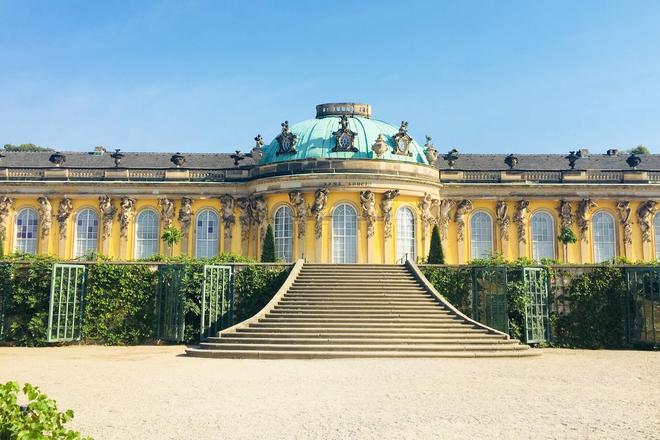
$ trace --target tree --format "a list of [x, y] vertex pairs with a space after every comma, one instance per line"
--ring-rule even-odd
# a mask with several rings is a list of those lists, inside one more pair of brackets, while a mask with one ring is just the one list
[[642, 145], [638, 145], [638, 146], [630, 151], [630, 153], [635, 154], [639, 154], [637, 155], [644, 154], [650, 154], [650, 151], [646, 146]]
[[265, 235], [262, 252], [261, 262], [276, 262], [275, 251], [275, 243], [273, 230], [271, 225], [268, 224]]
[[432, 230], [430, 246], [427, 261], [430, 264], [444, 264], [444, 258], [438, 227], [437, 225], [434, 225]]
[[569, 226], [562, 226], [560, 232], [559, 236], [557, 237], [559, 242], [563, 243], [564, 256], [564, 260], [567, 264], [569, 260], [568, 255], [568, 244], [577, 242], [577, 237], [573, 231]]
[[34, 144], [30, 143], [17, 145], [11, 144], [5, 144], [3, 147], [5, 151], [14, 152], [36, 152], [53, 151], [52, 149]]
[[171, 257], [173, 253], [173, 245], [178, 244], [181, 240], [181, 232], [177, 228], [173, 226], [169, 226], [163, 230], [163, 234], [161, 235], [161, 239], [165, 242], [170, 252]]

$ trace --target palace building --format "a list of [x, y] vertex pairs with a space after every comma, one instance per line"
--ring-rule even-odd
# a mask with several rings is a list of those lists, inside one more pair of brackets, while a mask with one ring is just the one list
[[[596, 263], [622, 256], [634, 261], [660, 258], [660, 218], [655, 215], [656, 200], [660, 199], [660, 155], [631, 155], [611, 149], [603, 155], [581, 150], [567, 154], [465, 154], [455, 151], [439, 152], [428, 135], [423, 145], [408, 134], [408, 122], [394, 125], [373, 118], [370, 105], [354, 103], [318, 104], [315, 118], [296, 123], [283, 122], [279, 134], [267, 145], [259, 134], [251, 151], [245, 153], [185, 154], [107, 151], [100, 146], [89, 152], [4, 152], [0, 157], [0, 235], [5, 253], [16, 251], [55, 255], [63, 259], [76, 259], [94, 252], [119, 260], [147, 259], [167, 251], [160, 237], [164, 228], [175, 226], [184, 238], [169, 252], [207, 258], [227, 251], [258, 259], [267, 224], [273, 225], [277, 257], [287, 261], [303, 258], [313, 263], [393, 263], [424, 258], [428, 251], [432, 226], [438, 224], [446, 260], [450, 264], [467, 263], [475, 258], [500, 253], [506, 258], [550, 258], [570, 263]], [[557, 238], [571, 229], [578, 241], [564, 245]]]

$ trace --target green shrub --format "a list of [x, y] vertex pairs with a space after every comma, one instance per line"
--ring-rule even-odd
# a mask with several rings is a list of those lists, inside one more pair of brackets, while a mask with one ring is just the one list
[[466, 315], [471, 316], [471, 271], [467, 268], [454, 268], [422, 267], [421, 271], [435, 288], [441, 294], [453, 305]]
[[276, 262], [274, 234], [272, 227], [269, 223], [265, 233], [261, 261], [262, 262]]
[[612, 266], [605, 266], [573, 278], [570, 283], [568, 297], [571, 302], [570, 311], [566, 314], [556, 317], [556, 335], [558, 344], [574, 347], [589, 348], [619, 348], [625, 345], [624, 316], [624, 303], [627, 294], [625, 281], [622, 269]]
[[437, 225], [434, 225], [432, 230], [430, 246], [427, 261], [430, 264], [444, 264], [444, 257], [438, 227]]
[[234, 309], [235, 313], [234, 318], [234, 322], [239, 322], [248, 318], [254, 315], [266, 305], [282, 285], [288, 274], [288, 271], [281, 268], [266, 268], [262, 266], [249, 266], [237, 273], [234, 278], [234, 300], [235, 304]]
[[[32, 440], [51, 439], [60, 439], [73, 440], [82, 438], [81, 433], [67, 429], [64, 425], [73, 419], [74, 413], [70, 410], [59, 412], [55, 401], [49, 398], [36, 387], [26, 383], [21, 389], [17, 382], [10, 381], [0, 386], [0, 439], [28, 439]], [[22, 407], [19, 402], [19, 390], [28, 402]]]
[[155, 338], [154, 322], [156, 282], [156, 272], [146, 265], [118, 265], [102, 263], [88, 266], [87, 285], [83, 324], [83, 334], [87, 342], [97, 342], [111, 345], [124, 344], [138, 344]]

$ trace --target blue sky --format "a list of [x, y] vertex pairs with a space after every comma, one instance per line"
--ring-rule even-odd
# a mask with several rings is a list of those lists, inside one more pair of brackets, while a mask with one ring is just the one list
[[0, 144], [31, 142], [66, 150], [90, 150], [95, 144], [131, 151], [225, 152], [251, 148], [255, 134], [260, 133], [269, 141], [276, 135], [283, 120], [297, 121], [313, 117], [315, 104], [343, 100], [372, 103], [375, 117], [395, 124], [408, 120], [411, 134], [419, 140], [429, 133], [441, 151], [456, 147], [462, 152], [562, 153], [574, 148], [589, 148], [594, 152], [643, 144], [660, 153], [660, 1], [407, 1], [316, 2], [202, 1], [0, 1]]

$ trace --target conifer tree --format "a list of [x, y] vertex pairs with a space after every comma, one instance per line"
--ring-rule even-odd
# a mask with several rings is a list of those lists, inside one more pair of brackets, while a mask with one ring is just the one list
[[434, 224], [431, 235], [431, 240], [427, 262], [430, 264], [444, 264], [444, 257], [439, 234], [438, 226]]
[[274, 235], [272, 227], [270, 224], [268, 224], [265, 235], [262, 252], [261, 262], [276, 262], [275, 251], [275, 246]]

